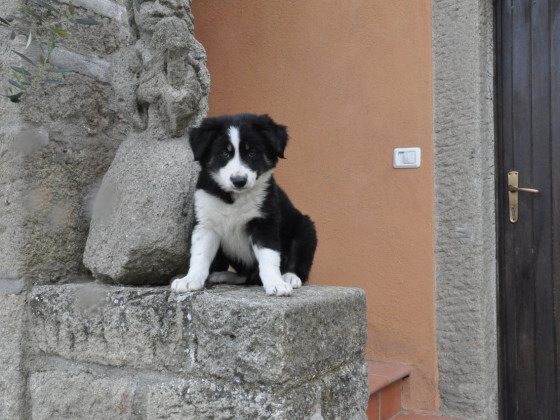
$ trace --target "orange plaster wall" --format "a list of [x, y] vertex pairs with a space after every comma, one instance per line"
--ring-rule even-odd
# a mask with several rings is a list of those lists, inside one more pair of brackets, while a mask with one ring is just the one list
[[[197, 39], [206, 47], [212, 83], [210, 115], [244, 112], [268, 113], [278, 122], [288, 126], [290, 137], [286, 157], [277, 170], [277, 179], [302, 211], [312, 216], [318, 228], [319, 245], [311, 278], [311, 283], [360, 287], [367, 291], [368, 323], [367, 359], [408, 363], [414, 368], [405, 388], [405, 408], [435, 413], [439, 406], [436, 342], [435, 336], [434, 225], [431, 26], [431, 0], [193, 0]], [[392, 154], [394, 147], [422, 147], [422, 166], [418, 169], [392, 169]]]

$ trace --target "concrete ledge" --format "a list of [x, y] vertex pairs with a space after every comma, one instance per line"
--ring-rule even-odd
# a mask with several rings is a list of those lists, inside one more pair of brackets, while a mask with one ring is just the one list
[[[266, 297], [261, 287], [243, 287], [223, 286], [184, 295], [172, 294], [168, 288], [130, 288], [90, 284], [34, 287], [28, 297], [30, 336], [29, 353], [33, 360], [29, 384], [34, 418], [48, 418], [55, 413], [68, 413], [69, 418], [78, 418], [74, 402], [86, 401], [88, 407], [94, 407], [96, 418], [121, 418], [120, 411], [141, 413], [136, 418], [310, 418], [364, 418], [368, 399], [367, 366], [364, 357], [367, 328], [364, 291], [358, 289], [310, 286], [297, 290], [291, 298]], [[88, 395], [91, 389], [105, 390], [107, 397]]]

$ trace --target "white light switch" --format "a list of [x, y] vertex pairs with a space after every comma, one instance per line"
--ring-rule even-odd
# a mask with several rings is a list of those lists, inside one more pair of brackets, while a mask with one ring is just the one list
[[417, 147], [412, 148], [398, 148], [394, 149], [393, 162], [393, 168], [416, 168], [420, 167], [421, 159], [421, 150]]

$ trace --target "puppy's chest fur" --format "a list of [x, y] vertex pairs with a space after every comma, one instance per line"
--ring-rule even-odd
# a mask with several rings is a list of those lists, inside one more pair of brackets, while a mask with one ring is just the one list
[[254, 219], [264, 217], [261, 208], [265, 193], [262, 189], [258, 188], [241, 194], [236, 194], [233, 204], [227, 203], [215, 196], [201, 189], [197, 190], [195, 194], [195, 205], [197, 221], [203, 228], [213, 230], [220, 238], [220, 245], [224, 253], [228, 256], [250, 266], [256, 263], [251, 241], [247, 233], [247, 223]]

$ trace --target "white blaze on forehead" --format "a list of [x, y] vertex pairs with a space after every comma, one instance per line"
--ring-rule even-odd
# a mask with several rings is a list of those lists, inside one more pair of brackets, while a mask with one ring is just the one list
[[228, 130], [228, 135], [233, 146], [235, 151], [235, 154], [238, 155], [240, 140], [239, 128], [234, 126], [230, 126]]
[[230, 175], [244, 175], [247, 168], [243, 168], [244, 166], [241, 160], [240, 151], [239, 152], [240, 139], [239, 128], [237, 127], [231, 126], [228, 130], [230, 141], [233, 147], [234, 157], [230, 161], [228, 165], [230, 168]]

